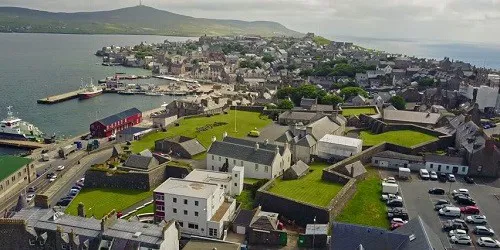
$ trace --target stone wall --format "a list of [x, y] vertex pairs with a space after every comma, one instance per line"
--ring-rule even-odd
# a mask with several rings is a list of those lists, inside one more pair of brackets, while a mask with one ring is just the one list
[[230, 106], [230, 110], [235, 110], [235, 107], [237, 111], [241, 111], [256, 112], [262, 113], [260, 112], [262, 112], [267, 108], [264, 106]]

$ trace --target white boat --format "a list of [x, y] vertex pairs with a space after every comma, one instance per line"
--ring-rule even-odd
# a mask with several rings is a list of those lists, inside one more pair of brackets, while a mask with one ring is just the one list
[[164, 94], [160, 92], [146, 92], [145, 95], [150, 96], [164, 96]]
[[4, 139], [15, 140], [33, 140], [35, 141], [40, 139], [43, 137], [43, 133], [36, 127], [32, 124], [24, 121], [21, 119], [14, 116], [12, 110], [12, 106], [7, 107], [8, 112], [7, 113], [7, 117], [0, 122], [0, 138]]
[[79, 93], [78, 97], [81, 99], [89, 99], [98, 95], [102, 94], [103, 92], [102, 88], [99, 88], [94, 85], [92, 79], [91, 80], [90, 84], [85, 86], [83, 92]]

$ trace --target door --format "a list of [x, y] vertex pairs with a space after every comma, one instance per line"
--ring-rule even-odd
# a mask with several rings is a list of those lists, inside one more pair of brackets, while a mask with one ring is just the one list
[[456, 166], [454, 166], [452, 170], [453, 175], [454, 174], [457, 174], [458, 173], [458, 169], [460, 169]]

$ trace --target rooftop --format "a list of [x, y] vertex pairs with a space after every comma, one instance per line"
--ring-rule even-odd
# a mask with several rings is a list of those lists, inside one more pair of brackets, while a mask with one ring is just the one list
[[0, 156], [0, 180], [2, 180], [6, 178], [24, 166], [32, 162], [32, 159], [7, 155], [3, 156]]
[[219, 222], [223, 217], [226, 213], [232, 204], [226, 201], [221, 204], [221, 205], [217, 210], [215, 214], [212, 217], [210, 221], [212, 221]]
[[193, 181], [206, 182], [210, 183], [213, 181], [230, 181], [231, 179], [231, 173], [222, 172], [214, 171], [199, 169], [195, 169], [187, 175], [184, 179], [185, 180]]
[[348, 137], [334, 135], [328, 134], [322, 138], [321, 137], [320, 142], [330, 143], [334, 144], [338, 144], [343, 145], [355, 147], [361, 146], [363, 142], [362, 140]]
[[206, 199], [210, 197], [218, 188], [217, 184], [206, 183], [202, 182], [174, 178], [170, 178], [164, 182], [153, 191], [168, 194], [172, 194], [184, 196], [189, 197], [201, 198]]
[[465, 158], [461, 157], [457, 157], [441, 155], [431, 154], [426, 154], [424, 157], [425, 161], [427, 161], [439, 163], [443, 163], [457, 165], [466, 166], [467, 164]]
[[396, 121], [423, 124], [428, 124], [432, 125], [436, 124], [441, 116], [441, 115], [437, 113], [417, 112], [412, 111], [394, 110], [385, 110], [383, 116], [383, 120]]
[[146, 133], [150, 131], [151, 131], [151, 129], [138, 127], [131, 127], [127, 128], [116, 133], [119, 134], [133, 134]]
[[110, 125], [114, 123], [115, 122], [125, 119], [129, 117], [137, 114], [142, 113], [139, 109], [135, 108], [131, 108], [131, 109], [126, 110], [116, 114], [109, 116], [98, 121], [99, 122], [104, 125]]
[[396, 152], [392, 151], [384, 151], [377, 153], [372, 157], [379, 157], [393, 159], [398, 159], [411, 161], [418, 162], [423, 162], [424, 160], [422, 156], [409, 155]]

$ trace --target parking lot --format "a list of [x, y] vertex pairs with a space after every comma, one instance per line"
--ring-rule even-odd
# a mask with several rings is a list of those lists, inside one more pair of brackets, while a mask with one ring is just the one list
[[[467, 184], [461, 177], [457, 177], [457, 182], [448, 182], [444, 183], [436, 181], [426, 180], [421, 180], [417, 174], [412, 174], [411, 179], [407, 181], [398, 181], [400, 188], [401, 195], [404, 201], [404, 205], [408, 211], [410, 219], [419, 215], [440, 238], [444, 245], [448, 249], [484, 249], [476, 246], [476, 241], [478, 236], [474, 235], [472, 231], [476, 225], [474, 224], [468, 224], [469, 232], [473, 245], [469, 246], [451, 244], [447, 232], [443, 231], [442, 226], [444, 221], [454, 218], [444, 217], [440, 217], [434, 209], [434, 205], [438, 199], [445, 199], [451, 202], [455, 206], [460, 207], [447, 192], [461, 188], [465, 188], [469, 190], [471, 196], [476, 202], [481, 212], [480, 214], [486, 216], [488, 222], [487, 227], [491, 227], [495, 232], [495, 236], [491, 238], [499, 239], [500, 229], [500, 189], [484, 185], [476, 184]], [[428, 190], [435, 187], [443, 188], [447, 193], [444, 195], [436, 195], [428, 194]], [[384, 177], [397, 175], [397, 172], [389, 172], [381, 171]], [[465, 219], [466, 215], [462, 215], [460, 219]]]

